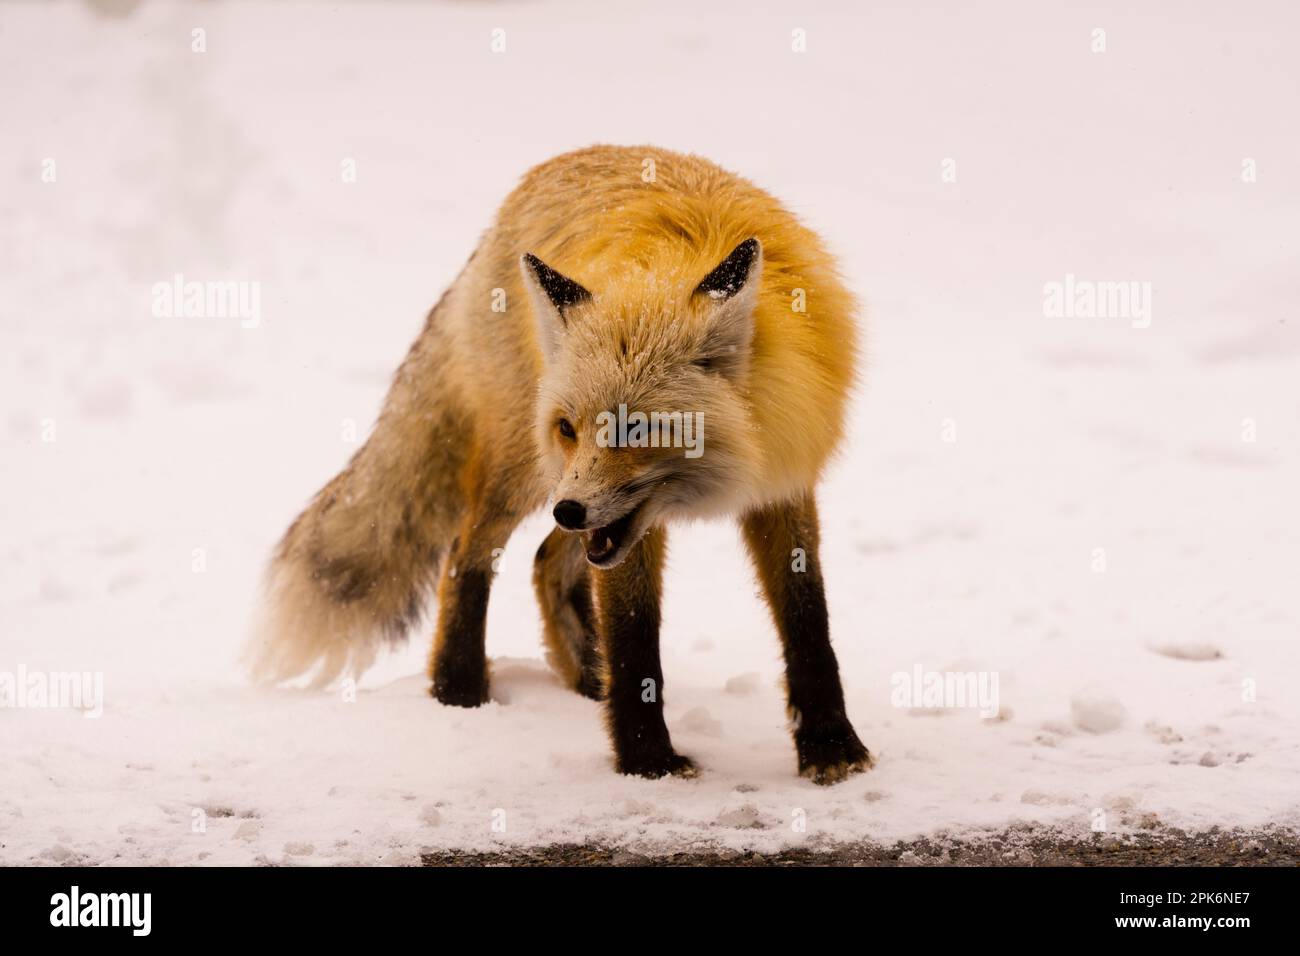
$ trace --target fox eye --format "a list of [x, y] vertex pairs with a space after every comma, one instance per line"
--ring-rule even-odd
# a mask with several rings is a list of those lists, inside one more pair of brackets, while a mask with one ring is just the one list
[[574, 439], [576, 436], [573, 426], [567, 419], [561, 418], [557, 424], [558, 429], [561, 435], [567, 439]]

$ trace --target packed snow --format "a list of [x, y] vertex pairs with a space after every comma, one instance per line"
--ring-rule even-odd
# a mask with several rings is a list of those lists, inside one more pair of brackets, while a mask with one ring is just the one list
[[[590, 842], [654, 853], [705, 847], [771, 849], [985, 832], [1028, 823], [1073, 833], [1300, 825], [1300, 665], [1295, 582], [1300, 561], [1300, 190], [1295, 7], [1281, 2], [1232, 11], [1199, 2], [1146, 13], [1118, 3], [1071, 10], [1025, 1], [989, 9], [672, 3], [617, 7], [596, 3], [194, 5], [100, 1], [0, 7], [2, 156], [0, 280], [0, 863], [413, 863], [424, 851]], [[298, 510], [365, 439], [392, 371], [519, 174], [550, 155], [592, 142], [645, 143], [703, 154], [767, 187], [825, 236], [868, 306], [865, 371], [849, 440], [820, 492], [830, 613], [852, 720], [879, 762], [872, 772], [827, 789], [798, 778], [783, 707], [779, 646], [732, 526], [706, 523], [672, 531], [663, 642], [667, 718], [677, 749], [697, 759], [700, 778], [649, 781], [615, 775], [598, 705], [563, 689], [543, 663], [529, 562], [550, 523], [538, 515], [518, 530], [493, 591], [488, 627], [493, 703], [475, 710], [442, 708], [427, 695], [428, 621], [351, 690], [254, 689], [237, 668], [269, 549]], [[257, 319], [159, 316], [155, 288], [176, 279], [257, 283]], [[1078, 292], [1125, 282], [1120, 315]]]

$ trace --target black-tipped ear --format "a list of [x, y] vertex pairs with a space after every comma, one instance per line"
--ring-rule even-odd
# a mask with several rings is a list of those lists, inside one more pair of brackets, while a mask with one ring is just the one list
[[761, 247], [757, 238], [750, 238], [741, 243], [713, 270], [696, 287], [695, 294], [704, 294], [714, 299], [723, 300], [731, 298], [745, 285], [756, 259], [760, 259]]
[[696, 293], [707, 297], [707, 304], [703, 307], [705, 330], [696, 364], [719, 372], [737, 381], [743, 379], [747, 372], [754, 329], [754, 313], [758, 300], [763, 261], [762, 249], [759, 240], [752, 238], [743, 242], [697, 286]]
[[533, 254], [529, 253], [522, 256], [521, 264], [526, 274], [530, 274], [540, 289], [544, 293], [556, 310], [562, 314], [565, 309], [591, 298], [590, 293], [581, 285], [551, 268]]
[[538, 326], [539, 344], [548, 359], [556, 353], [566, 328], [565, 310], [590, 299], [591, 295], [584, 287], [551, 268], [534, 255], [526, 254], [521, 257], [520, 267], [523, 280], [532, 303]]

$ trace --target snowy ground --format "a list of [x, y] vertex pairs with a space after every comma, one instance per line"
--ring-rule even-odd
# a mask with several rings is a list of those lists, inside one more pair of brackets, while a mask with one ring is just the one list
[[[773, 850], [994, 830], [1025, 822], [1072, 832], [1300, 824], [1299, 508], [1300, 466], [1300, 139], [1294, 119], [1300, 68], [1288, 44], [1300, 19], [1292, 5], [1110, 5], [1000, 4], [1000, 11], [697, 4], [598, 4], [135, 4], [101, 2], [0, 7], [0, 399], [0, 673], [102, 673], [102, 717], [67, 708], [0, 708], [0, 862], [411, 862], [430, 851], [578, 842], [657, 852], [713, 846]], [[443, 709], [426, 695], [427, 626], [365, 678], [358, 695], [253, 690], [236, 669], [267, 551], [300, 506], [349, 456], [373, 419], [390, 373], [518, 174], [553, 153], [595, 141], [655, 144], [703, 153], [767, 186], [825, 234], [870, 306], [869, 362], [849, 444], [822, 492], [832, 625], [853, 718], [879, 767], [831, 790], [797, 779], [782, 707], [778, 646], [730, 526], [685, 527], [673, 535], [664, 642], [668, 721], [677, 745], [704, 769], [697, 781], [616, 777], [596, 706], [561, 689], [542, 663], [528, 565], [548, 522], [528, 522], [504, 561], [488, 620], [494, 703], [474, 711]], [[175, 275], [260, 282], [261, 322], [154, 317], [151, 288]], [[997, 674], [1001, 716], [893, 707], [891, 675], [919, 668]], [[1044, 285], [1067, 277], [1151, 283], [1151, 321], [1044, 317]], [[207, 53], [191, 52], [193, 28], [206, 29]], [[807, 30], [807, 52], [791, 52], [793, 29]]]

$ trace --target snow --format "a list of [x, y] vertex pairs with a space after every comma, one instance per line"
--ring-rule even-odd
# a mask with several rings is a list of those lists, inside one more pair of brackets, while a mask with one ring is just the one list
[[[1025, 823], [1064, 829], [1300, 825], [1300, 709], [1295, 578], [1300, 549], [1300, 402], [1299, 135], [1285, 116], [1300, 68], [1286, 46], [1298, 14], [1280, 2], [1216, 17], [1209, 3], [1151, 12], [1104, 4], [1075, 12], [1025, 1], [990, 10], [668, 4], [610, 12], [598, 3], [456, 5], [8, 4], [0, 13], [3, 154], [0, 229], [0, 672], [101, 674], [103, 715], [38, 706], [0, 708], [0, 863], [409, 863], [425, 850], [587, 841], [651, 852], [702, 846], [763, 849], [982, 831]], [[494, 702], [473, 712], [440, 707], [427, 696], [428, 623], [349, 692], [252, 689], [236, 668], [268, 550], [307, 498], [347, 460], [373, 420], [390, 374], [517, 176], [551, 154], [596, 141], [648, 143], [702, 153], [770, 188], [825, 236], [870, 307], [867, 366], [849, 441], [820, 494], [832, 628], [854, 724], [879, 761], [874, 771], [825, 790], [797, 777], [782, 702], [778, 645], [731, 525], [705, 524], [673, 530], [663, 640], [667, 719], [677, 747], [701, 765], [699, 779], [649, 781], [615, 776], [597, 705], [562, 689], [543, 664], [528, 567], [547, 520], [528, 520], [505, 555], [489, 613]], [[155, 317], [151, 289], [175, 277], [260, 283], [260, 319]], [[916, 670], [997, 674], [1000, 712], [893, 704], [891, 677]], [[1151, 283], [1150, 318], [1046, 318], [1043, 287], [1069, 281]], [[806, 29], [807, 53], [791, 52], [793, 29]], [[506, 52], [491, 52], [492, 29], [505, 29]]]

